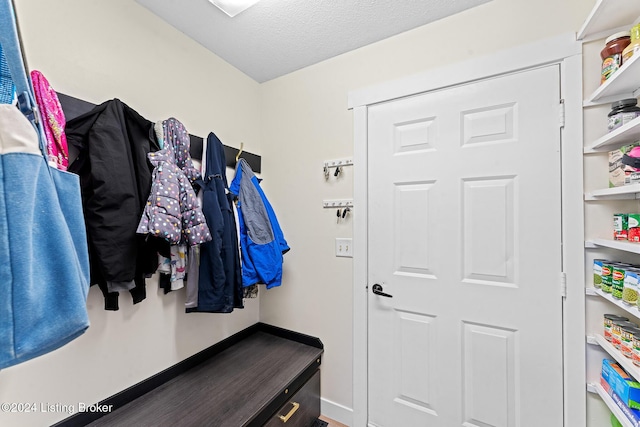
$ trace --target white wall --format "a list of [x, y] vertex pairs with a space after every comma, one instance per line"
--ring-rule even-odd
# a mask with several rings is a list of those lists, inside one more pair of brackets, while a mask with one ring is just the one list
[[578, 30], [594, 3], [590, 0], [538, 1], [522, 0], [495, 0], [489, 3], [309, 67], [263, 84], [261, 88], [264, 147], [264, 164], [269, 176], [262, 184], [286, 226], [285, 231], [292, 249], [286, 256], [285, 282], [282, 287], [264, 293], [261, 302], [261, 317], [264, 322], [302, 331], [320, 337], [326, 346], [322, 368], [323, 410], [336, 416], [343, 422], [349, 422], [350, 412], [329, 402], [352, 408], [352, 279], [353, 265], [350, 259], [336, 258], [333, 253], [335, 237], [351, 237], [352, 223], [336, 224], [335, 211], [321, 209], [322, 199], [349, 198], [353, 196], [351, 171], [337, 181], [332, 177], [327, 183], [322, 176], [322, 161], [353, 156], [353, 116], [347, 109], [347, 96], [349, 91], [495, 52], [552, 36]]
[[[238, 146], [241, 140], [248, 151], [261, 153], [259, 97], [259, 85], [131, 0], [90, 1], [70, 0], [47, 2], [36, 0], [16, 1], [29, 67], [42, 71], [56, 90], [95, 103], [118, 97], [152, 121], [174, 116], [182, 121], [190, 132], [205, 137], [211, 129], [228, 145]], [[104, 312], [102, 296], [97, 287], [91, 288], [88, 303], [91, 326], [85, 334], [61, 349], [31, 361], [0, 371], [0, 402], [35, 402], [68, 404], [94, 403], [126, 388], [259, 321], [259, 301], [247, 301], [245, 309], [229, 314], [184, 314], [184, 291], [163, 295], [154, 279], [147, 282], [147, 300], [133, 307], [128, 294], [121, 295], [119, 312]], [[0, 412], [0, 426], [40, 426], [50, 424], [67, 417], [67, 413], [6, 414]]]

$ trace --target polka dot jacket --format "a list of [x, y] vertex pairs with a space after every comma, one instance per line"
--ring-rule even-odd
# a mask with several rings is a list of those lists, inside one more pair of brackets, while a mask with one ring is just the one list
[[152, 177], [152, 188], [137, 230], [138, 234], [150, 234], [165, 239], [174, 245], [181, 244], [192, 246], [198, 245], [211, 240], [212, 238], [199, 202], [191, 184], [200, 177], [200, 173], [193, 164], [190, 155], [190, 142], [188, 133], [183, 124], [173, 117], [162, 122], [162, 127], [156, 126], [158, 140], [163, 142], [163, 149], [148, 154], [149, 161], [155, 166]]

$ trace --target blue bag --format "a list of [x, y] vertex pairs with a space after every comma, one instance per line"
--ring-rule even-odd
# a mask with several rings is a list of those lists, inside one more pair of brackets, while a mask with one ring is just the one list
[[29, 84], [21, 51], [13, 6], [10, 0], [0, 0], [0, 40], [17, 94], [20, 110], [9, 104], [0, 104], [0, 368], [5, 368], [47, 353], [60, 347], [82, 334], [89, 326], [86, 302], [89, 285], [89, 260], [79, 181], [76, 175], [50, 167], [46, 159], [46, 147], [32, 90]]

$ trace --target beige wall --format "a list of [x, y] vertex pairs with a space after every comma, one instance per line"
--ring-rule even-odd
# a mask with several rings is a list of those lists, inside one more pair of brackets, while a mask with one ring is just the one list
[[[191, 133], [204, 136], [213, 129], [226, 145], [236, 146], [243, 141], [247, 150], [261, 153], [259, 98], [259, 85], [131, 0], [90, 1], [68, 0], [49, 2], [34, 0], [16, 1], [29, 67], [42, 71], [56, 90], [96, 103], [118, 97], [149, 119], [156, 120], [173, 116], [182, 121]], [[259, 320], [259, 301], [247, 301], [247, 308], [228, 314], [184, 314], [184, 291], [164, 295], [158, 291], [157, 279], [147, 283], [147, 300], [133, 307], [129, 295], [121, 295], [119, 312], [104, 312], [101, 292], [95, 287], [91, 289], [88, 302], [91, 327], [84, 335], [59, 350], [0, 372], [0, 402], [36, 402], [70, 404], [95, 403], [186, 358]], [[26, 414], [0, 414], [0, 426], [44, 426], [67, 417], [67, 413], [39, 413]]]
[[525, 0], [495, 0], [490, 3], [382, 41], [265, 83], [261, 85], [265, 176], [264, 186], [283, 223], [292, 251], [286, 255], [285, 283], [282, 287], [263, 294], [261, 301], [261, 319], [265, 322], [299, 330], [320, 337], [326, 346], [322, 370], [323, 398], [347, 407], [352, 407], [351, 359], [352, 351], [352, 260], [334, 257], [334, 241], [336, 237], [351, 237], [352, 223], [336, 224], [335, 211], [321, 209], [323, 199], [348, 198], [353, 196], [351, 171], [337, 181], [332, 177], [327, 183], [322, 176], [322, 161], [353, 156], [353, 115], [347, 108], [347, 98], [349, 91], [457, 62], [490, 54], [497, 51], [560, 34], [577, 31], [593, 6], [592, 0], [535, 1]]

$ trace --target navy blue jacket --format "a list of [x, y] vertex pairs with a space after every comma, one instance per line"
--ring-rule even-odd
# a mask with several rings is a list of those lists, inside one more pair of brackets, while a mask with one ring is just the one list
[[200, 258], [198, 292], [198, 303], [196, 308], [187, 308], [186, 312], [206, 312], [229, 313], [235, 308], [243, 308], [241, 273], [235, 218], [232, 206], [231, 195], [227, 194], [226, 163], [223, 145], [214, 133], [210, 133], [207, 139], [206, 164], [206, 171], [202, 180], [197, 181], [203, 192], [203, 203], [202, 210], [213, 239], [200, 246]]

